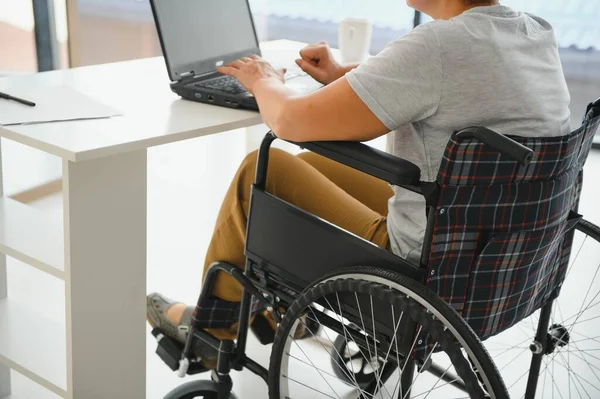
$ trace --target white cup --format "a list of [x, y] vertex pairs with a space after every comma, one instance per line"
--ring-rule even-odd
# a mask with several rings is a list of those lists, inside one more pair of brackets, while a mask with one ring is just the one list
[[339, 23], [339, 47], [341, 54], [341, 59], [344, 64], [353, 63], [360, 63], [364, 61], [369, 57], [372, 37], [372, 24], [370, 20], [366, 19], [346, 18]]

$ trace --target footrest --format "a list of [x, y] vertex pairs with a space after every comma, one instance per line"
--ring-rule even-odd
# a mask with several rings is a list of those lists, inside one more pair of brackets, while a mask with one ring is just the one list
[[180, 343], [165, 335], [161, 329], [156, 328], [152, 330], [153, 336], [157, 339], [158, 345], [156, 350], [156, 354], [164, 361], [171, 370], [176, 371], [179, 369], [179, 364], [183, 351], [183, 345]]
[[[153, 336], [157, 339], [158, 345], [156, 351], [156, 353], [172, 371], [178, 371], [184, 348], [184, 345], [177, 341], [165, 335], [161, 329], [156, 328], [152, 330]], [[187, 372], [188, 375], [192, 375], [202, 373], [209, 371], [201, 362], [195, 359], [190, 362]]]
[[251, 326], [251, 330], [258, 339], [261, 344], [266, 345], [274, 342], [275, 332], [268, 321], [263, 315], [259, 313], [255, 317], [253, 322]]

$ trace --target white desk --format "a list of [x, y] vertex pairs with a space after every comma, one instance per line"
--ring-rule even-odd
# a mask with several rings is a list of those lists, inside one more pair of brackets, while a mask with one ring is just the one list
[[[102, 120], [0, 127], [0, 136], [63, 158], [64, 223], [58, 225], [41, 212], [6, 198], [0, 200], [0, 361], [0, 397], [9, 394], [9, 372], [12, 368], [62, 397], [82, 399], [132, 399], [145, 397], [146, 198], [146, 151], [148, 147], [260, 124], [259, 113], [217, 107], [182, 100], [171, 92], [163, 58], [148, 59], [0, 79], [0, 90], [10, 91], [11, 87], [51, 85], [68, 85], [119, 110], [124, 116]], [[66, 319], [64, 325], [45, 318], [42, 303], [37, 311], [23, 308], [6, 297], [6, 254], [65, 281]], [[278, 63], [292, 62], [302, 43], [278, 41], [264, 44], [265, 57]]]

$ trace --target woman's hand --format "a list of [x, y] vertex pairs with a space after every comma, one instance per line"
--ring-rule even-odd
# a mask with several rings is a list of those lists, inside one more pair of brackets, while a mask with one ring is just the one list
[[335, 61], [330, 48], [326, 42], [319, 42], [321, 43], [305, 46], [300, 52], [301, 58], [296, 60], [297, 65], [316, 80], [323, 84], [327, 85], [345, 75], [348, 70]]
[[285, 71], [281, 69], [277, 70], [267, 62], [258, 56], [254, 56], [250, 57], [245, 57], [231, 63], [226, 66], [218, 68], [217, 71], [222, 74], [228, 75], [236, 78], [250, 93], [255, 94], [256, 84], [261, 81], [268, 80], [270, 81], [275, 80], [283, 83]]

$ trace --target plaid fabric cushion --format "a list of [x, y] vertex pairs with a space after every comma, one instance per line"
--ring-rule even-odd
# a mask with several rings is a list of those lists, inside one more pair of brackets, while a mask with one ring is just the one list
[[[241, 306], [241, 302], [230, 302], [214, 297], [208, 298], [200, 298], [193, 315], [194, 328], [220, 328], [227, 329], [233, 326], [239, 319]], [[251, 307], [251, 314], [254, 315], [263, 309], [262, 303], [254, 298]]]
[[564, 279], [572, 242], [572, 229], [580, 218], [576, 213], [582, 184], [582, 170], [600, 122], [600, 118], [588, 119], [580, 129], [567, 136], [543, 138], [511, 137], [534, 151], [534, 158], [529, 165], [523, 167], [474, 139], [461, 139], [454, 135], [448, 143], [437, 179], [441, 190], [435, 217], [435, 224], [429, 261], [427, 285], [460, 313], [480, 337], [484, 339], [502, 331], [528, 316], [543, 305], [552, 295], [556, 295]]

